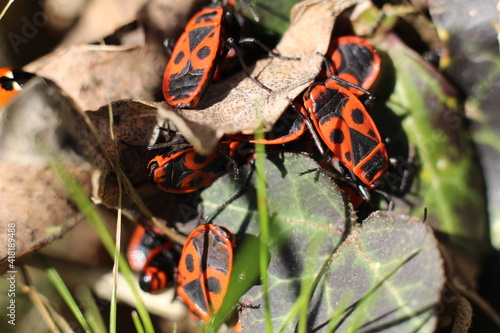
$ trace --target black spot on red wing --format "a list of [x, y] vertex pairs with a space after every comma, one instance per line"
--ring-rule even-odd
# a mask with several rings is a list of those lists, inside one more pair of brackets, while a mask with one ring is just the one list
[[376, 174], [385, 167], [387, 162], [384, 158], [380, 151], [378, 151], [372, 158], [363, 165], [362, 164], [361, 171], [362, 169], [365, 173], [365, 177], [369, 180], [371, 181]]
[[338, 89], [333, 89], [329, 88], [324, 91], [324, 93], [313, 96], [314, 110], [312, 110], [316, 115], [320, 123], [321, 124], [329, 120], [333, 116], [341, 116], [344, 106], [348, 100]]
[[209, 56], [211, 53], [211, 49], [207, 46], [203, 46], [202, 48], [198, 50], [197, 55], [198, 59], [202, 60]]
[[208, 156], [201, 155], [199, 154], [195, 154], [195, 155], [193, 159], [193, 160], [196, 164], [200, 164], [200, 165], [205, 163], [205, 161], [210, 157]]
[[220, 283], [219, 279], [213, 277], [209, 277], [206, 282], [207, 282], [207, 288], [209, 292], [216, 294], [220, 294], [222, 291], [222, 287]]
[[154, 174], [155, 178], [155, 182], [160, 183], [167, 188], [178, 188], [177, 185], [178, 180], [182, 175], [184, 171], [184, 164], [179, 162], [179, 160], [172, 160], [167, 163], [160, 169], [156, 169]]
[[366, 46], [357, 44], [346, 44], [339, 46], [338, 50], [342, 55], [342, 63], [337, 70], [337, 74], [343, 73], [347, 73], [357, 78], [360, 85], [362, 85], [365, 80], [370, 74], [372, 70], [372, 63], [374, 60], [373, 54]]
[[346, 152], [344, 155], [345, 159], [349, 162], [351, 161], [351, 155], [350, 151]]
[[10, 91], [14, 90], [13, 89], [13, 85], [15, 81], [13, 79], [3, 76], [4, 77], [0, 77], [0, 84], [3, 90]]
[[372, 137], [376, 137], [375, 133], [371, 130], [369, 130], [367, 134]]
[[209, 266], [216, 269], [224, 274], [227, 274], [229, 270], [229, 256], [228, 252], [226, 250], [222, 251], [213, 251], [209, 259]]
[[188, 60], [184, 69], [180, 73], [174, 74], [170, 76], [171, 80], [169, 84], [169, 94], [173, 97], [173, 101], [188, 98], [190, 94], [194, 91], [201, 85], [201, 81], [206, 71], [205, 69], [194, 69], [191, 64], [191, 60]]
[[208, 35], [212, 33], [215, 27], [211, 26], [207, 27], [201, 27], [196, 29], [189, 32], [189, 40], [190, 52], [193, 52], [197, 47]]
[[185, 258], [185, 263], [187, 270], [191, 273], [193, 272], [195, 268], [194, 259], [192, 255], [193, 254], [187, 254]]
[[363, 134], [351, 128], [349, 130], [349, 134], [351, 137], [352, 148], [354, 163], [354, 165], [357, 165], [378, 146], [378, 142]]
[[195, 250], [201, 258], [202, 255], [203, 256], [205, 251], [204, 246], [203, 238], [201, 237], [196, 237], [191, 240], [192, 244], [195, 248]]
[[282, 115], [275, 124], [270, 132], [265, 133], [265, 138], [268, 140], [273, 140], [281, 138], [285, 142], [288, 138], [292, 139], [302, 132], [305, 124], [304, 118], [298, 115], [296, 111], [289, 107]]
[[174, 64], [179, 64], [182, 60], [184, 58], [185, 54], [182, 50], [181, 52], [179, 52], [176, 56], [174, 60]]
[[200, 280], [196, 279], [182, 286], [182, 288], [186, 293], [188, 296], [191, 302], [192, 302], [199, 306], [203, 311], [207, 313], [208, 311], [208, 307], [206, 302], [206, 298], [203, 292], [202, 286], [200, 282]]
[[201, 171], [198, 171], [197, 173], [198, 177], [194, 178], [189, 181], [189, 186], [192, 188], [196, 188], [202, 184], [205, 178], [206, 175], [207, 174]]
[[342, 144], [345, 138], [344, 132], [340, 129], [335, 129], [331, 131], [330, 138], [331, 141], [336, 144]]
[[351, 118], [354, 123], [359, 124], [363, 124], [365, 121], [365, 117], [363, 111], [359, 109], [356, 109], [351, 112]]
[[215, 36], [215, 33], [213, 32], [207, 37], [212, 38]]
[[218, 11], [216, 10], [198, 16], [195, 21], [195, 25], [200, 23], [203, 22], [212, 22], [214, 18], [214, 17], [218, 15]]

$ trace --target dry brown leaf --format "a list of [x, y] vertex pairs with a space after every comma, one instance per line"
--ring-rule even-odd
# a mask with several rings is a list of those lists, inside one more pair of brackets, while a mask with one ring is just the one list
[[85, 110], [94, 110], [111, 101], [121, 99], [156, 100], [162, 97], [156, 95], [160, 90], [163, 72], [166, 64], [166, 53], [160, 45], [129, 47], [130, 48], [111, 46], [85, 45], [64, 47], [28, 65], [25, 69], [52, 80], [60, 86]]
[[[64, 44], [74, 44], [89, 43], [97, 41], [111, 34], [120, 27], [129, 23], [135, 20], [139, 11], [147, 2], [147, 0], [126, 0], [117, 2], [113, 0], [94, 0], [88, 1], [80, 14], [80, 18], [75, 25], [65, 37]], [[60, 10], [54, 10], [56, 15]]]
[[[110, 106], [106, 105], [95, 111], [86, 113], [97, 132], [102, 145], [102, 152], [92, 137], [81, 144], [82, 152], [101, 173], [93, 194], [95, 201], [110, 207], [118, 207], [118, 185], [114, 169], [108, 162], [108, 157], [113, 161], [119, 160], [119, 167], [135, 187], [140, 197], [145, 198], [156, 195], [159, 191], [148, 179], [147, 164], [157, 153], [153, 151], [148, 151], [147, 146], [154, 144], [159, 134], [156, 105], [143, 103], [138, 101], [123, 100], [113, 102]], [[109, 120], [109, 106], [113, 112], [113, 129], [117, 144], [111, 140]], [[131, 200], [125, 196], [123, 203], [124, 209], [134, 206]]]
[[147, 40], [152, 42], [163, 43], [165, 39], [177, 39], [183, 31], [185, 25], [188, 21], [193, 13], [192, 11], [208, 2], [204, 0], [185, 0], [181, 1], [175, 0], [151, 0], [144, 6], [139, 15], [139, 21], [144, 27], [147, 36]]
[[[7, 245], [7, 232], [8, 222], [15, 226], [16, 263], [19, 264], [20, 257], [58, 238], [77, 223], [83, 220], [83, 216], [70, 201], [68, 194], [61, 181], [49, 164], [54, 153], [70, 169], [72, 175], [90, 192], [90, 168], [76, 153], [77, 129], [66, 125], [75, 106], [71, 100], [62, 96], [58, 89], [52, 89], [41, 78], [35, 78], [26, 87], [26, 91], [18, 94], [6, 108], [2, 110], [0, 126], [0, 172], [2, 173], [0, 189], [0, 242]], [[7, 246], [0, 249], [0, 262], [5, 265]], [[4, 265], [0, 270], [6, 269]]]
[[[70, 199], [56, 172], [49, 166], [55, 157], [63, 163], [90, 195], [92, 186], [96, 184], [95, 198], [108, 206], [116, 206], [118, 193], [115, 173], [109, 162], [117, 163], [142, 198], [161, 197], [162, 192], [148, 180], [147, 164], [155, 153], [147, 151], [147, 146], [155, 142], [158, 132], [157, 105], [131, 101], [118, 101], [111, 104], [116, 142], [111, 140], [107, 105], [94, 112], [82, 112], [73, 100], [51, 81], [35, 77], [25, 87], [1, 112], [0, 133], [0, 170], [2, 174], [0, 190], [0, 220], [8, 222], [0, 224], [0, 231], [5, 245], [7, 223], [14, 223], [16, 227], [16, 252], [18, 257], [34, 250], [59, 237], [83, 218]], [[139, 210], [135, 204], [124, 192], [123, 207], [127, 215], [138, 216]], [[7, 247], [0, 251], [0, 260], [5, 261]], [[89, 128], [88, 122], [96, 130], [94, 134]]]
[[[68, 203], [68, 194], [53, 170], [43, 165], [26, 165], [14, 162], [0, 161], [0, 172], [2, 173], [0, 189], [0, 221], [0, 243], [6, 245], [8, 236], [8, 227], [14, 226], [15, 231], [16, 265], [21, 264], [21, 257], [59, 238], [76, 224], [84, 220], [83, 215], [77, 211], [76, 207]], [[0, 250], [0, 273], [6, 271], [7, 246], [3, 246]], [[77, 178], [82, 183], [89, 173], [80, 169]], [[78, 170], [74, 165], [73, 172]]]
[[[249, 69], [251, 74], [266, 86], [272, 89], [271, 93], [259, 87], [242, 73], [238, 74], [219, 84], [211, 86], [197, 109], [192, 110], [184, 109], [174, 110], [181, 117], [175, 117], [173, 109], [165, 106], [165, 114], [183, 133], [188, 141], [190, 141], [198, 152], [208, 154], [223, 135], [237, 133], [252, 134], [258, 126], [261, 119], [265, 130], [269, 130], [289, 104], [287, 98], [293, 99], [309, 85], [319, 73], [322, 62], [322, 54], [326, 53], [336, 16], [346, 9], [361, 1], [355, 0], [343, 1], [307, 1], [296, 5], [292, 10], [292, 24], [276, 48], [283, 55], [293, 57], [300, 57], [300, 60], [285, 60], [277, 58], [269, 58], [258, 61], [255, 66]], [[199, 132], [202, 127], [205, 135]], [[191, 130], [182, 131], [187, 128]]]

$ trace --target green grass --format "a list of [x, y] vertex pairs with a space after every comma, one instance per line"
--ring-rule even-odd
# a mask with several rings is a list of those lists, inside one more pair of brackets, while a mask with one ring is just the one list
[[[115, 242], [111, 233], [104, 222], [99, 215], [95, 207], [82, 188], [73, 177], [62, 163], [55, 157], [52, 162], [52, 166], [63, 182], [65, 187], [68, 191], [73, 201], [77, 206], [79, 210], [83, 213], [93, 228], [111, 257], [114, 257], [117, 261], [121, 272], [130, 286], [134, 296], [138, 313], [146, 332], [154, 332], [153, 326], [148, 312], [141, 299], [135, 284], [135, 277], [123, 255], [116, 251]], [[110, 322], [116, 322], [116, 315], [110, 317]], [[116, 328], [116, 324], [111, 324], [110, 329]]]

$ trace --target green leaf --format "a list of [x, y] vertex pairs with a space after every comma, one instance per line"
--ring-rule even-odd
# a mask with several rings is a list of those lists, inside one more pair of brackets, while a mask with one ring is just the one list
[[489, 249], [487, 215], [483, 184], [480, 171], [463, 115], [459, 113], [459, 105], [455, 90], [427, 63], [415, 52], [407, 47], [394, 34], [388, 34], [377, 46], [388, 54], [394, 65], [396, 81], [394, 91], [386, 105], [402, 120], [402, 126], [410, 143], [416, 149], [420, 166], [417, 177], [418, 195], [423, 201], [414, 207], [413, 213], [420, 215], [426, 206], [429, 213], [428, 222], [436, 229], [446, 234], [453, 244], [466, 249], [472, 255], [478, 257]]
[[[258, 26], [255, 27], [260, 30], [264, 30], [269, 34], [277, 36], [282, 36], [287, 29], [290, 23], [290, 14], [291, 8], [297, 3], [301, 1], [297, 0], [275, 0], [271, 1], [253, 0], [251, 2], [258, 16], [259, 20]], [[247, 5], [244, 4], [239, 6], [240, 10], [249, 20], [254, 21], [255, 19]]]
[[[433, 0], [429, 2], [429, 12], [439, 32], [445, 50], [440, 62], [442, 68], [446, 74], [464, 93], [466, 101], [465, 113], [471, 121], [470, 129], [476, 145], [487, 187], [488, 206], [492, 244], [496, 249], [500, 249], [500, 180], [498, 176], [500, 172], [500, 116], [498, 110], [500, 96], [497, 92], [500, 79], [500, 59], [497, 29], [492, 29], [492, 22], [498, 21], [497, 3], [493, 1], [487, 2], [481, 0], [444, 2]], [[482, 15], [470, 15], [475, 12]]]
[[[292, 305], [300, 291], [300, 276], [313, 277], [340, 244], [353, 224], [356, 218], [347, 199], [333, 181], [321, 174], [310, 173], [300, 176], [299, 173], [316, 168], [317, 164], [311, 159], [302, 155], [284, 154], [283, 159], [275, 153], [267, 159], [265, 165], [270, 231], [270, 240], [268, 246], [271, 257], [268, 273], [269, 277], [270, 292], [287, 295], [287, 302]], [[259, 225], [257, 218], [255, 183], [255, 175], [251, 174], [250, 185], [241, 197], [237, 199], [216, 216], [212, 223], [229, 227], [238, 237], [235, 267], [242, 258], [247, 271], [244, 275], [248, 280], [255, 281], [260, 275], [258, 268], [258, 243], [244, 252], [240, 252], [239, 243], [259, 236]], [[210, 211], [241, 188], [249, 169], [247, 167], [237, 183], [229, 176], [221, 178], [202, 193], [205, 210]], [[273, 307], [274, 311], [270, 314], [274, 327], [279, 327], [288, 314], [289, 307]], [[271, 297], [271, 306], [275, 301]], [[232, 275], [241, 276], [238, 272]], [[255, 267], [251, 271], [247, 267]], [[264, 315], [260, 319], [264, 323]], [[241, 289], [240, 294], [246, 291]], [[233, 283], [240, 284], [238, 280]]]
[[[403, 215], [385, 212], [377, 212], [355, 228], [346, 240], [328, 261], [325, 269], [315, 271], [320, 279], [314, 288], [307, 310], [307, 332], [331, 331], [357, 331], [361, 329], [368, 331], [421, 332], [432, 332], [437, 324], [437, 314], [434, 310], [439, 301], [445, 281], [443, 265], [437, 245], [430, 228], [418, 221]], [[292, 308], [301, 284], [306, 278], [297, 271], [289, 275], [279, 274], [294, 266], [294, 261], [281, 261], [276, 259], [271, 261], [269, 269], [275, 280], [275, 286], [270, 290], [272, 323], [280, 323]], [[260, 309], [244, 308], [241, 314], [242, 326], [249, 331], [256, 332], [262, 329], [262, 313]], [[243, 298], [247, 302], [258, 304], [262, 292], [257, 285]], [[310, 262], [322, 263], [325, 257], [311, 256], [309, 251], [294, 254]], [[283, 331], [292, 331], [295, 325], [288, 325]]]
[[[300, 176], [299, 173], [318, 167], [315, 161], [306, 156], [286, 153], [282, 156], [277, 154], [269, 155], [266, 161], [266, 176], [268, 196], [268, 207], [272, 232], [276, 241], [280, 240], [279, 234], [289, 229], [299, 232], [320, 228], [331, 232], [335, 231], [340, 235], [344, 234], [354, 222], [355, 216], [351, 209], [346, 207], [348, 201], [338, 187], [327, 177], [321, 174], [310, 173]], [[212, 223], [226, 226], [239, 235], [246, 233], [258, 236], [258, 225], [255, 221], [256, 212], [255, 189], [252, 185], [256, 183], [253, 173], [250, 180], [250, 185], [240, 198], [236, 199], [216, 216]], [[205, 212], [209, 212], [242, 188], [250, 169], [245, 168], [236, 182], [229, 174], [220, 179], [202, 193]]]
[[[301, 155], [285, 154], [282, 160], [275, 154], [266, 160], [266, 184], [271, 232], [268, 247], [270, 259], [268, 268], [270, 311], [266, 311], [263, 305], [263, 287], [259, 285], [258, 244], [259, 226], [256, 215], [255, 175], [250, 178], [250, 184], [242, 196], [231, 203], [218, 214], [212, 223], [228, 227], [237, 234], [235, 266], [228, 295], [234, 292], [233, 299], [245, 294], [240, 300], [245, 306], [239, 310], [244, 331], [266, 331], [266, 318], [270, 318], [274, 332], [295, 330], [308, 331], [331, 329], [345, 330], [354, 328], [385, 329], [391, 328], [395, 331], [431, 331], [437, 322], [434, 307], [439, 301], [444, 282], [443, 265], [431, 229], [417, 220], [393, 213], [377, 212], [360, 225], [353, 227], [356, 218], [344, 195], [330, 179], [322, 174], [308, 173], [299, 177], [298, 173], [317, 167], [312, 159]], [[237, 191], [245, 181], [246, 170], [236, 183], [230, 176], [223, 177], [202, 193], [205, 209], [210, 211]], [[247, 286], [236, 291], [232, 290], [234, 285], [241, 285], [242, 276], [246, 278]], [[247, 250], [240, 249], [245, 242]]]

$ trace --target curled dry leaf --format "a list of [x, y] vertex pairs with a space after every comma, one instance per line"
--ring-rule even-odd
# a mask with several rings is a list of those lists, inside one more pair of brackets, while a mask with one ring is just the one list
[[121, 99], [156, 100], [156, 93], [160, 90], [162, 74], [166, 64], [165, 51], [158, 45], [130, 47], [89, 45], [81, 45], [77, 46], [65, 46], [45, 57], [39, 59], [25, 67], [25, 69], [52, 80], [62, 87], [78, 104], [83, 110], [94, 110], [111, 101]]
[[[114, 169], [110, 162], [117, 164], [119, 168], [136, 189], [142, 198], [146, 198], [159, 192], [156, 188], [147, 178], [147, 165], [155, 153], [148, 151], [147, 146], [153, 144], [158, 136], [159, 130], [157, 126], [156, 106], [152, 104], [146, 104], [138, 101], [122, 100], [103, 106], [96, 111], [85, 113], [95, 129], [100, 141], [100, 148], [94, 136], [87, 131], [86, 138], [80, 144], [82, 153], [101, 173], [93, 194], [96, 201], [110, 207], [118, 207], [118, 184]], [[111, 108], [113, 116], [113, 130], [115, 137], [115, 142], [111, 139], [109, 115], [109, 108]], [[133, 203], [126, 197], [122, 203], [124, 208], [133, 207]], [[83, 126], [86, 127], [85, 120], [80, 116]]]
[[[285, 60], [273, 57], [258, 61], [255, 66], [249, 68], [250, 74], [273, 91], [270, 93], [259, 87], [243, 73], [238, 74], [218, 84], [211, 86], [197, 109], [192, 110], [182, 109], [175, 110], [180, 117], [171, 116], [174, 110], [166, 108], [165, 115], [179, 128], [188, 128], [192, 130], [184, 133], [186, 137], [200, 153], [209, 153], [224, 134], [232, 134], [241, 132], [245, 134], [253, 134], [261, 121], [265, 130], [269, 130], [289, 104], [287, 98], [293, 99], [309, 85], [319, 73], [322, 62], [322, 56], [327, 50], [335, 19], [342, 11], [360, 2], [356, 0], [346, 0], [344, 1], [307, 1], [297, 4], [292, 10], [292, 22], [289, 28], [276, 48], [281, 55], [292, 57], [299, 57], [301, 60]], [[198, 133], [199, 127], [205, 127], [204, 131], [211, 136], [204, 136]]]

